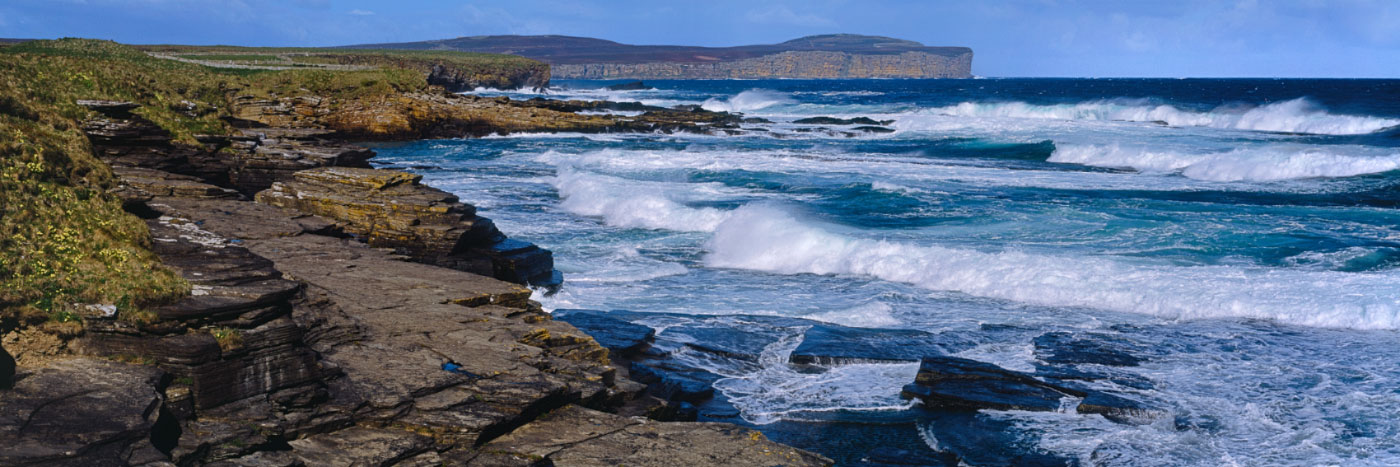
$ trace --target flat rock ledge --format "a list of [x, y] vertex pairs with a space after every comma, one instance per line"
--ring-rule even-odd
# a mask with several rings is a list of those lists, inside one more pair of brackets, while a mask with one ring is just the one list
[[336, 221], [345, 231], [364, 238], [370, 246], [392, 248], [421, 262], [494, 277], [511, 282], [541, 286], [556, 286], [562, 279], [553, 269], [552, 253], [532, 244], [509, 239], [495, 227], [491, 220], [477, 215], [474, 206], [460, 202], [456, 196], [421, 184], [421, 176], [392, 170], [339, 167], [324, 167], [295, 173], [291, 180], [274, 183], [271, 188], [255, 195], [259, 203], [297, 210]]
[[[759, 434], [730, 425], [655, 421], [622, 415], [656, 413], [664, 403], [609, 365], [609, 351], [585, 333], [544, 313], [523, 285], [415, 261], [400, 248], [379, 247], [356, 240], [354, 223], [253, 201], [210, 184], [153, 169], [128, 167], [119, 172], [128, 186], [141, 186], [136, 177], [189, 185], [190, 189], [144, 189], [131, 204], [147, 216], [155, 253], [194, 286], [194, 292], [182, 301], [129, 317], [125, 312], [84, 318], [84, 333], [71, 346], [85, 356], [34, 368], [20, 367], [14, 390], [0, 390], [0, 447], [0, 465], [226, 465], [249, 466], [348, 465], [618, 465], [660, 465], [682, 459], [697, 465], [831, 465], [825, 458], [767, 441]], [[393, 187], [408, 187], [403, 195], [429, 201], [413, 206], [422, 218], [474, 219], [472, 210], [449, 196], [418, 185], [415, 177], [396, 172], [363, 170], [329, 183], [334, 173], [312, 173], [305, 179], [377, 192], [381, 203], [392, 204]], [[569, 446], [540, 444], [539, 432], [572, 437]], [[580, 435], [604, 427], [606, 436]]]
[[498, 465], [549, 465], [586, 467], [637, 466], [828, 466], [831, 461], [823, 457], [769, 441], [759, 432], [723, 423], [659, 422], [638, 418], [629, 418], [570, 405], [552, 412], [525, 426], [484, 446], [479, 455], [467, 461], [467, 465], [493, 466]]

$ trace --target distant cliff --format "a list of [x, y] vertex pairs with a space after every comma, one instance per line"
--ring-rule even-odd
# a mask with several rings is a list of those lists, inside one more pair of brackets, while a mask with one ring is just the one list
[[971, 78], [972, 49], [964, 47], [929, 47], [917, 42], [883, 37], [842, 34], [805, 37], [777, 44], [718, 48], [679, 46], [638, 46], [597, 39], [563, 36], [480, 36], [421, 42], [359, 45], [354, 48], [444, 50], [514, 54], [550, 63], [552, 77], [558, 79], [667, 79], [790, 78], [824, 79], [841, 78]]

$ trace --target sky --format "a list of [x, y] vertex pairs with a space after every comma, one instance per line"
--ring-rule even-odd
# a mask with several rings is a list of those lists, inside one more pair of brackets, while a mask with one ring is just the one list
[[626, 43], [722, 46], [774, 43], [812, 34], [849, 33], [889, 36], [934, 45], [966, 46], [974, 49], [973, 73], [980, 76], [1137, 77], [1365, 77], [1400, 78], [1400, 0], [1062, 0], [952, 1], [884, 0], [467, 0], [463, 1], [409, 0], [387, 1], [349, 0], [4, 0], [0, 5], [0, 37], [23, 38], [90, 37], [140, 44], [164, 43], [263, 46], [320, 46], [427, 40], [490, 34], [556, 34], [595, 37]]

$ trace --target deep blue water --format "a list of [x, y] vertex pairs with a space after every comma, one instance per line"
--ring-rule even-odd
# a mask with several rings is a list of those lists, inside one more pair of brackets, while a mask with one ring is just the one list
[[[750, 424], [774, 437], [855, 465], [900, 450], [909, 456], [955, 451], [971, 464], [1044, 461], [1112, 465], [1395, 465], [1400, 458], [1400, 234], [1400, 80], [1275, 80], [982, 79], [885, 81], [656, 81], [654, 91], [610, 92], [596, 82], [564, 82], [546, 97], [639, 101], [657, 105], [698, 104], [776, 121], [749, 135], [515, 135], [473, 140], [428, 141], [380, 147], [376, 164], [419, 167], [427, 182], [471, 201], [512, 236], [552, 249], [567, 282], [556, 295], [536, 297], [548, 307], [668, 313], [650, 321], [664, 342], [697, 338], [691, 328], [754, 332], [762, 355], [747, 361], [676, 346], [673, 359], [715, 374], [718, 402], [702, 407], [702, 418]], [[918, 370], [915, 363], [836, 365], [816, 371], [789, 366], [785, 356], [804, 338], [802, 326], [758, 325], [744, 315], [801, 318], [856, 327], [940, 332], [973, 343], [956, 354], [1028, 372], [1037, 367], [1032, 340], [1050, 330], [1125, 340], [1142, 349], [1147, 362], [1091, 386], [1157, 405], [1172, 414], [1147, 425], [1119, 425], [1092, 414], [983, 411], [972, 415], [927, 412], [897, 396]], [[895, 133], [847, 137], [838, 126], [795, 125], [793, 119], [821, 115], [892, 120]], [[537, 94], [480, 90], [482, 94], [530, 98]]]

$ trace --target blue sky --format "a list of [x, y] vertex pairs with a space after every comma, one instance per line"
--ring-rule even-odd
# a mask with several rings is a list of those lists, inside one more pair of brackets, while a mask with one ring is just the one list
[[974, 74], [986, 76], [1152, 76], [1381, 77], [1400, 78], [1400, 0], [1151, 0], [1147, 1], [1049, 0], [979, 1], [851, 0], [768, 1], [760, 0], [613, 0], [480, 0], [460, 1], [404, 0], [389, 2], [356, 0], [6, 0], [0, 6], [0, 37], [50, 38], [71, 36], [104, 38], [131, 43], [223, 44], [265, 46], [314, 46], [435, 39], [484, 34], [560, 34], [596, 37], [636, 44], [736, 45], [779, 42], [804, 35], [840, 32], [885, 35], [936, 45], [966, 45], [975, 49]]

